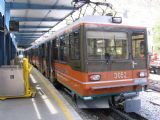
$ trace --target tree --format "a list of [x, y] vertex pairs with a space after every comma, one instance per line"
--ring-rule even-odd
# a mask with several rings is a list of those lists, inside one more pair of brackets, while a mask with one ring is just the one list
[[160, 20], [156, 22], [154, 29], [154, 36], [153, 40], [154, 50], [156, 53], [160, 54]]

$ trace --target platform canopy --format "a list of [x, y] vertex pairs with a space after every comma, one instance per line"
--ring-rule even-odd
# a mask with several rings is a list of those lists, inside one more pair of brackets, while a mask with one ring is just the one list
[[17, 32], [15, 33], [15, 37], [18, 46], [27, 47], [35, 40], [41, 36], [45, 33], [50, 29], [54, 27], [58, 23], [64, 19], [74, 11], [78, 9], [80, 6], [75, 8], [73, 4], [72, 5], [72, 0], [6, 0], [6, 3], [10, 10], [11, 21], [12, 20], [19, 21], [19, 28], [20, 26], [19, 32]]

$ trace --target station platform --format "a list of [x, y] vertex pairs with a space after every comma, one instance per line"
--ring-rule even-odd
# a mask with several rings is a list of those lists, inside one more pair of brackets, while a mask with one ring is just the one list
[[53, 86], [39, 71], [34, 68], [33, 68], [31, 73], [30, 75], [32, 87], [33, 86], [35, 87], [37, 92], [35, 97], [34, 98], [30, 98], [12, 99], [8, 99], [1, 101], [0, 102], [0, 120], [82, 120], [80, 116], [78, 114], [67, 102], [58, 92]]

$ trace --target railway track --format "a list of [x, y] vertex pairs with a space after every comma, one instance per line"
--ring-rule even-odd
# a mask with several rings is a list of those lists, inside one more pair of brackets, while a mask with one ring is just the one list
[[[147, 120], [147, 119], [143, 117], [138, 114], [134, 113], [126, 113], [123, 111], [121, 111], [115, 108], [111, 108], [112, 111], [115, 115], [115, 113], [118, 114], [121, 118], [122, 116], [122, 120]], [[117, 120], [116, 117], [115, 120]]]
[[143, 117], [135, 113], [129, 113], [129, 114], [115, 108], [107, 109], [81, 109], [77, 108], [76, 104], [74, 100], [73, 101], [72, 97], [68, 94], [69, 93], [63, 90], [59, 90], [59, 91], [63, 97], [67, 100], [72, 107], [79, 113], [83, 120], [148, 120]]

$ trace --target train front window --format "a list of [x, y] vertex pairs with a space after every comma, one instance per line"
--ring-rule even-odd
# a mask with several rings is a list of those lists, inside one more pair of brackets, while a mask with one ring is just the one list
[[138, 33], [133, 33], [132, 36], [132, 47], [133, 57], [136, 58], [144, 58], [144, 53], [145, 49], [144, 44], [144, 33], [140, 33], [136, 32]]
[[123, 32], [110, 32], [92, 31], [87, 31], [87, 43], [88, 59], [99, 60], [104, 60], [106, 59], [106, 55], [110, 57], [110, 59], [128, 59], [128, 44], [127, 33]]

